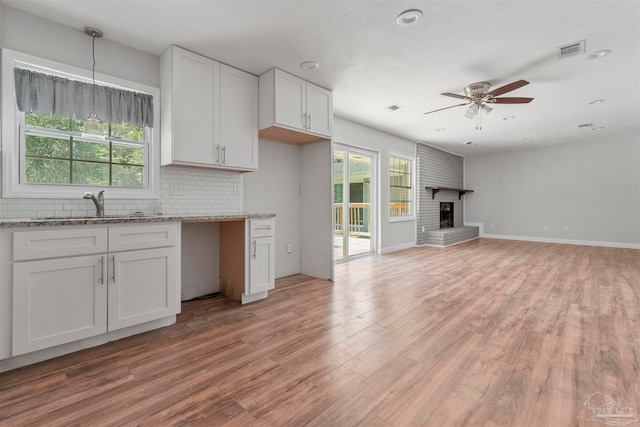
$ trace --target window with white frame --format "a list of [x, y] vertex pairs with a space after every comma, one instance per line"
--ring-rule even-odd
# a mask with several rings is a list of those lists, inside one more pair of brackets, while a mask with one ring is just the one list
[[392, 153], [389, 158], [389, 216], [390, 220], [412, 219], [415, 218], [414, 205], [414, 159], [410, 157], [398, 154]]
[[[157, 198], [159, 193], [159, 130], [154, 131], [152, 123], [159, 121], [159, 89], [112, 77], [101, 75], [95, 86], [91, 85], [90, 72], [17, 52], [3, 50], [3, 118], [3, 164], [2, 173], [3, 197], [76, 197], [83, 192], [106, 188], [111, 198]], [[103, 135], [83, 134], [84, 120], [88, 115], [81, 108], [96, 111], [105, 124]], [[95, 90], [95, 106], [87, 106], [86, 90]], [[62, 106], [48, 98], [60, 98], [64, 96], [68, 98]], [[56, 86], [46, 95], [47, 86]], [[21, 73], [31, 79], [25, 82]], [[49, 103], [46, 108], [41, 107], [43, 102]], [[60, 87], [66, 84], [72, 88]]]

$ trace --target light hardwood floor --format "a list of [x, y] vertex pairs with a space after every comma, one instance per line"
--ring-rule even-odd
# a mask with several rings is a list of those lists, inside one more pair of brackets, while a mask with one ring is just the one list
[[[0, 425], [90, 426], [132, 425], [267, 426], [537, 426], [552, 427], [605, 425], [588, 420], [606, 397], [635, 412], [634, 421], [640, 411], [640, 250], [631, 250], [481, 239], [448, 248], [415, 248], [338, 265], [336, 283], [297, 275], [279, 281], [267, 300], [243, 306], [222, 297], [186, 303], [176, 325], [0, 375]], [[589, 405], [583, 405], [591, 393], [597, 393]]]

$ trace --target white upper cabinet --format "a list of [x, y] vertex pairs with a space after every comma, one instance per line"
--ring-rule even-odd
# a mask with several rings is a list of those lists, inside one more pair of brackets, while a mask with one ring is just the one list
[[333, 117], [332, 92], [278, 69], [272, 69], [260, 76], [260, 113], [259, 134], [260, 138], [288, 143], [303, 144], [331, 138]]
[[223, 64], [221, 64], [221, 131], [222, 157], [221, 161], [224, 166], [243, 168], [250, 170], [258, 169], [258, 80], [256, 76]]
[[161, 87], [162, 93], [161, 130], [161, 165], [206, 167], [244, 171], [257, 169], [257, 159], [258, 139], [257, 131], [258, 117], [258, 77], [225, 65], [213, 60], [172, 45], [161, 57]]

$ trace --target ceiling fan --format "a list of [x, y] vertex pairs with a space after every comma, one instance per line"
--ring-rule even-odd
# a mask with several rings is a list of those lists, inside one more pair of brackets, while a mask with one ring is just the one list
[[507, 97], [497, 98], [497, 96], [510, 92], [530, 83], [524, 80], [520, 80], [489, 91], [491, 85], [487, 82], [481, 82], [470, 84], [464, 88], [465, 95], [461, 95], [453, 93], [442, 93], [442, 95], [465, 100], [464, 103], [427, 112], [423, 114], [428, 114], [456, 107], [470, 105], [465, 115], [469, 119], [476, 117], [476, 129], [481, 129], [480, 116], [480, 112], [483, 111], [487, 114], [494, 110], [486, 104], [518, 104], [531, 102], [534, 98], [518, 97]]

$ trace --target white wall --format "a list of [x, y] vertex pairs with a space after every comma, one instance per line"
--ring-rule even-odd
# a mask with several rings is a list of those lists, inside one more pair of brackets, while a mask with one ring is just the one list
[[[278, 278], [300, 273], [301, 269], [301, 242], [300, 238], [301, 228], [301, 208], [300, 183], [301, 167], [301, 147], [294, 145], [280, 143], [264, 140], [259, 140], [259, 171], [244, 174], [244, 210], [248, 213], [276, 213], [276, 258], [275, 273]], [[291, 254], [286, 253], [286, 244], [291, 242], [293, 250]]]
[[376, 248], [378, 253], [386, 253], [405, 248], [415, 246], [416, 240], [416, 220], [396, 222], [389, 222], [388, 210], [389, 202], [389, 152], [391, 151], [413, 157], [416, 157], [416, 143], [384, 132], [367, 127], [340, 117], [334, 117], [333, 141], [339, 143], [367, 149], [378, 153], [379, 168], [377, 169], [379, 190], [377, 199], [379, 204], [377, 233], [378, 237]]
[[333, 208], [332, 199], [333, 195], [332, 182], [332, 150], [330, 141], [323, 141], [301, 146], [300, 178], [301, 190], [301, 273], [315, 277], [326, 279], [333, 279], [333, 240], [332, 217]]
[[602, 140], [529, 150], [465, 158], [465, 185], [475, 191], [466, 201], [466, 223], [483, 223], [484, 234], [497, 237], [610, 246], [633, 247], [640, 248], [640, 134], [607, 138]]

